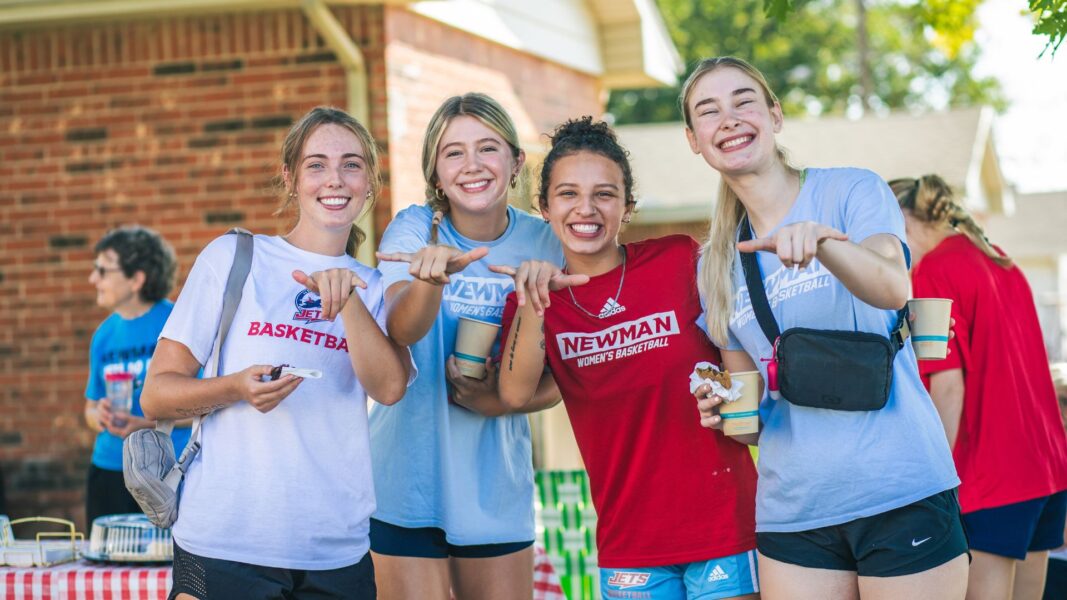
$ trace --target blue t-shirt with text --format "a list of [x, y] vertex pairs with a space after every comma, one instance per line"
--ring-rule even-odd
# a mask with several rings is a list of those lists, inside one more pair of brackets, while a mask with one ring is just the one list
[[[439, 228], [439, 243], [467, 251], [484, 245], [489, 248], [488, 256], [451, 275], [437, 317], [429, 332], [411, 348], [420, 375], [400, 402], [391, 406], [375, 405], [369, 418], [374, 479], [378, 502], [375, 518], [400, 527], [434, 527], [444, 529], [449, 544], [475, 545], [533, 540], [533, 478], [529, 422], [525, 414], [486, 418], [448, 401], [446, 360], [454, 351], [458, 318], [463, 317], [500, 324], [507, 295], [514, 289], [512, 278], [489, 271], [489, 265], [516, 265], [533, 258], [563, 265], [561, 246], [549, 226], [539, 219], [508, 206], [508, 228], [498, 239], [486, 243], [462, 237], [446, 217]], [[428, 245], [432, 214], [427, 206], [412, 206], [399, 212], [383, 234], [380, 252], [415, 252]], [[413, 280], [406, 262], [382, 262], [379, 266], [386, 289], [398, 282]]]
[[[957, 486], [959, 482], [939, 416], [920, 379], [910, 340], [895, 358], [890, 396], [883, 410], [856, 412], [809, 408], [764, 396], [760, 411], [763, 427], [759, 440], [757, 504], [757, 532], [793, 532], [840, 524], [895, 509]], [[888, 336], [896, 321], [896, 311], [875, 308], [858, 299], [816, 259], [808, 268], [795, 273], [770, 252], [756, 252], [770, 305], [781, 332], [793, 327], [870, 332]], [[833, 169], [808, 169], [802, 189], [788, 215], [767, 237], [785, 225], [810, 220], [847, 233], [850, 241], [858, 244], [874, 234], [889, 234], [905, 240], [903, 216], [890, 189], [878, 175], [863, 169], [841, 168]], [[729, 350], [743, 350], [756, 362], [764, 378], [772, 348], [755, 318], [739, 255], [735, 252], [733, 279], [735, 298], [729, 326]]]
[[[93, 336], [90, 347], [90, 368], [85, 393], [86, 398], [92, 402], [106, 398], [105, 375], [114, 372], [129, 372], [135, 374], [132, 413], [137, 416], [144, 416], [139, 401], [145, 377], [159, 334], [172, 310], [174, 304], [168, 300], [163, 300], [153, 305], [146, 313], [133, 319], [125, 319], [117, 313], [112, 314], [100, 324]], [[104, 430], [96, 436], [91, 463], [99, 468], [112, 471], [122, 471], [122, 452], [123, 440]], [[172, 440], [179, 455], [190, 437], [190, 427], [185, 427], [172, 430]]]

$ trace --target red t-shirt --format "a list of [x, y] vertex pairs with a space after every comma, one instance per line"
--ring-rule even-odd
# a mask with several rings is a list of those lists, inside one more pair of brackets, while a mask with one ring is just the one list
[[[580, 306], [595, 314], [615, 312], [603, 319], [585, 314], [576, 306], [567, 290], [553, 293], [545, 320], [546, 360], [561, 391], [589, 477], [591, 494], [598, 516], [597, 542], [599, 564], [607, 568], [648, 567], [687, 563], [735, 554], [755, 548], [754, 518], [756, 473], [747, 447], [701, 426], [695, 400], [689, 390], [689, 376], [698, 361], [720, 362], [718, 351], [694, 322], [702, 313], [695, 280], [698, 245], [689, 236], [672, 236], [626, 245], [625, 279], [616, 305], [609, 303], [619, 289], [622, 266], [571, 289]], [[507, 300], [503, 321], [508, 329], [517, 308], [514, 293]]]
[[945, 360], [918, 360], [927, 389], [931, 373], [958, 368], [963, 370], [965, 393], [961, 421], [953, 455], [961, 482], [959, 497], [963, 513], [1006, 505], [1044, 496], [1067, 489], [1067, 445], [1032, 293], [1019, 267], [1001, 268], [963, 235], [954, 235], [944, 240], [915, 266], [912, 277], [915, 297], [952, 298], [955, 338], [948, 343], [951, 351]]

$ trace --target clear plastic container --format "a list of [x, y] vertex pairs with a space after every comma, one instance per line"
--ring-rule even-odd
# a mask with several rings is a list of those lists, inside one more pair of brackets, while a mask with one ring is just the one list
[[112, 425], [116, 427], [124, 427], [127, 423], [132, 408], [134, 377], [133, 373], [123, 372], [113, 372], [105, 375], [107, 397], [111, 404], [112, 420]]

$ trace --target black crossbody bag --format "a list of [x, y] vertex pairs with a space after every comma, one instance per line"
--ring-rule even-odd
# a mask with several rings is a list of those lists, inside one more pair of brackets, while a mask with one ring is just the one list
[[[869, 411], [882, 409], [887, 402], [892, 383], [894, 358], [908, 336], [908, 311], [906, 306], [897, 313], [897, 322], [890, 337], [866, 332], [815, 329], [796, 327], [781, 333], [770, 307], [757, 257], [754, 253], [740, 253], [741, 260], [752, 306], [759, 324], [774, 351], [768, 365], [768, 387], [770, 391], [780, 390], [781, 396], [793, 404], [806, 407], [850, 411]], [[752, 237], [750, 224], [746, 215], [741, 222], [739, 241], [749, 241]]]

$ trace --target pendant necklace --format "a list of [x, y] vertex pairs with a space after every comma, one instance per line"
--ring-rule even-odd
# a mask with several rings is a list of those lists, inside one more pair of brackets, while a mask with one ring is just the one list
[[567, 288], [573, 303], [583, 313], [591, 317], [603, 319], [625, 311], [625, 307], [617, 303], [622, 290], [626, 272], [627, 254], [624, 246], [619, 248], [622, 250], [622, 270], [621, 272], [619, 286], [614, 297], [608, 299], [599, 314], [595, 314], [587, 310], [578, 303], [571, 287]]

